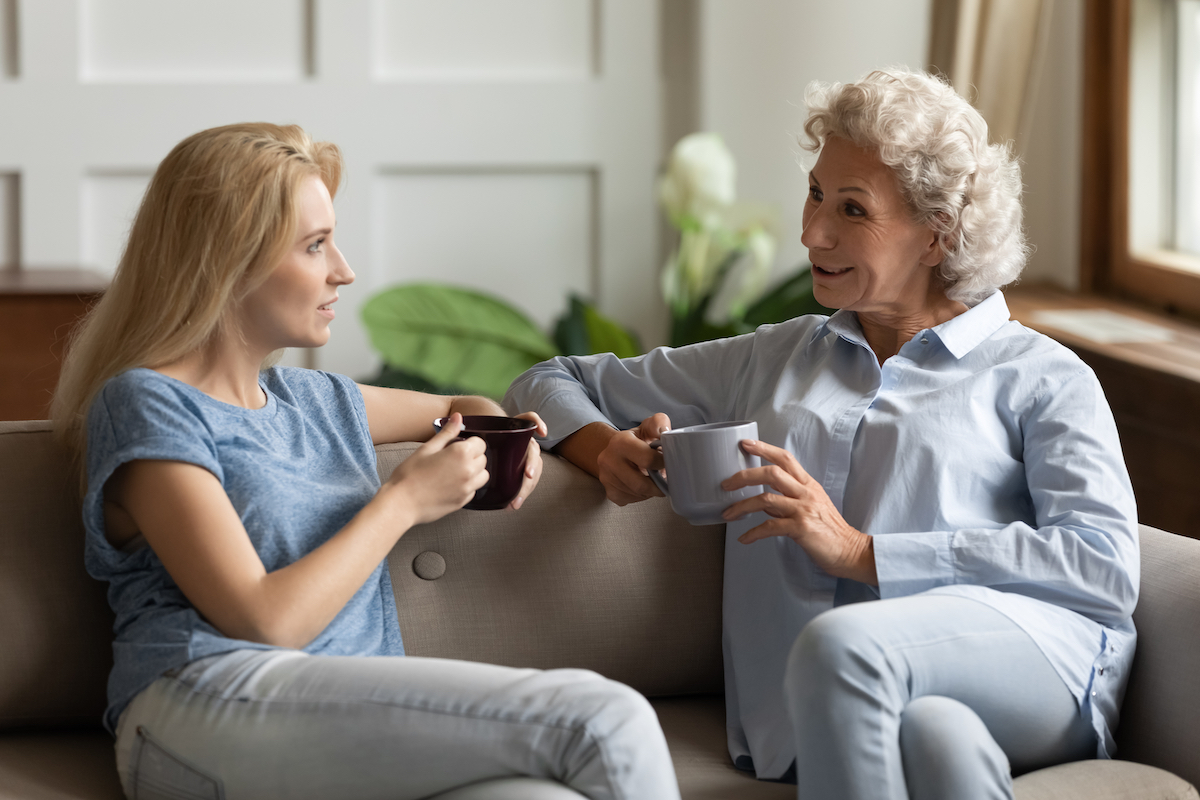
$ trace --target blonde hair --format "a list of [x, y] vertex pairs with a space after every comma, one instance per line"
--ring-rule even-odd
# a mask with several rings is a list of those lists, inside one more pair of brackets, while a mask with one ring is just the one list
[[945, 255], [938, 269], [948, 297], [973, 305], [1021, 274], [1029, 252], [1022, 227], [1021, 171], [1007, 144], [989, 144], [987, 125], [981, 114], [945, 82], [927, 73], [880, 69], [851, 84], [810, 83], [806, 95], [809, 116], [804, 128], [806, 150], [817, 151], [831, 135], [843, 138], [860, 147], [874, 149], [896, 176], [903, 196], [917, 222], [929, 225], [938, 235]]
[[212, 128], [192, 135], [175, 146], [157, 168], [140, 205], [111, 285], [74, 333], [51, 406], [57, 437], [69, 447], [81, 472], [86, 449], [86, 418], [90, 405], [107, 380], [130, 368], [164, 366], [200, 349], [217, 334], [237, 334], [230, 310], [246, 295], [264, 282], [294, 241], [298, 220], [297, 194], [306, 177], [319, 176], [333, 197], [341, 179], [342, 157], [336, 145], [313, 141], [299, 126], [248, 123]]

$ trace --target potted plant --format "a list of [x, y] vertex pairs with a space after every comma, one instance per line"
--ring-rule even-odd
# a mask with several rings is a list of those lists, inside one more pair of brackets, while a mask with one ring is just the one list
[[776, 249], [773, 214], [765, 209], [736, 201], [736, 164], [721, 137], [714, 133], [693, 133], [680, 140], [672, 150], [667, 169], [659, 183], [659, 201], [678, 238], [661, 274], [662, 291], [671, 313], [670, 345], [675, 346], [749, 332], [764, 323], [781, 321], [804, 314], [828, 312], [813, 299], [810, 268], [806, 263], [768, 291], [767, 280]]

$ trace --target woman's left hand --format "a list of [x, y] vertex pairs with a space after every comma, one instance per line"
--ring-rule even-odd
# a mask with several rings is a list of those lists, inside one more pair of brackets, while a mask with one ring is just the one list
[[766, 486], [779, 493], [766, 492], [730, 505], [723, 513], [725, 520], [735, 520], [761, 510], [773, 518], [740, 535], [739, 541], [748, 544], [771, 536], [786, 536], [799, 544], [817, 565], [833, 576], [848, 578], [874, 586], [878, 584], [872, 537], [857, 530], [844, 520], [821, 485], [806, 472], [791, 453], [781, 448], [757, 440], [743, 440], [740, 444], [746, 453], [760, 457], [766, 465], [741, 471], [722, 482], [722, 488], [731, 491], [749, 486]]
[[534, 437], [529, 440], [527, 455], [524, 464], [524, 477], [517, 495], [511, 502], [509, 507], [515, 510], [520, 508], [539, 482], [542, 472], [541, 448], [536, 439], [547, 436], [548, 430], [546, 425], [539, 415], [534, 412], [519, 413], [515, 418], [529, 420], [535, 422], [537, 426]]

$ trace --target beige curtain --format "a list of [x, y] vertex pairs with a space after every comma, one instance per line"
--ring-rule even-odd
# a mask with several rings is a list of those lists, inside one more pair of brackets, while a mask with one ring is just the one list
[[995, 142], [1013, 141], [1018, 152], [1027, 132], [1048, 37], [1049, 21], [1053, 3], [1062, 0], [933, 0], [930, 57], [931, 69], [945, 74], [957, 91], [972, 102], [988, 122], [991, 140]]

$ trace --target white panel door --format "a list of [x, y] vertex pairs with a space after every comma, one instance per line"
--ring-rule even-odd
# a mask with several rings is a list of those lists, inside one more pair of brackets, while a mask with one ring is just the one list
[[652, 343], [660, 337], [665, 313], [657, 292], [656, 212], [653, 187], [659, 156], [661, 91], [658, 64], [658, 4], [645, 0], [21, 0], [3, 55], [11, 67], [0, 71], [0, 259], [17, 248], [23, 270], [78, 265], [111, 272], [146, 181], [161, 157], [184, 136], [209, 126], [252, 120], [302, 124], [314, 137], [336, 142], [346, 154], [346, 179], [336, 202], [339, 241], [359, 279], [344, 289], [332, 341], [313, 356], [289, 358], [364, 378], [379, 366], [359, 321], [359, 307], [373, 292], [398, 281], [433, 279], [480, 288], [507, 298], [544, 326], [565, 307], [567, 291], [582, 292]]

